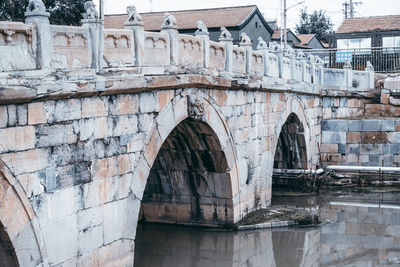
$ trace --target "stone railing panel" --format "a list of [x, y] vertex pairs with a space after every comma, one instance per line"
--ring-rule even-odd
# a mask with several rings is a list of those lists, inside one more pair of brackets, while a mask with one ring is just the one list
[[203, 49], [203, 39], [196, 37], [188, 35], [179, 35], [179, 65], [189, 65], [193, 67], [199, 67], [203, 65], [204, 56]]
[[53, 45], [53, 49], [51, 57], [51, 67], [55, 69], [68, 69], [91, 68], [91, 55], [90, 48], [88, 42], [88, 30], [82, 27], [69, 26], [65, 26], [51, 25], [51, 33]]
[[36, 69], [36, 32], [34, 26], [30, 24], [26, 24], [18, 22], [0, 22], [0, 53], [1, 57], [0, 64], [0, 71], [23, 70]]
[[353, 70], [352, 84], [353, 88], [356, 88], [365, 89], [369, 88], [369, 73], [365, 71], [355, 71]]
[[117, 65], [115, 66], [122, 65], [135, 65], [135, 53], [133, 32], [130, 30], [115, 30], [117, 29], [110, 30], [106, 29], [108, 30], [104, 30], [104, 53], [105, 57], [112, 66]]
[[306, 62], [304, 65], [304, 77], [303, 82], [310, 83], [312, 82], [312, 66], [310, 62]]
[[274, 77], [279, 77], [279, 60], [278, 55], [277, 55], [273, 53], [268, 53], [267, 56], [267, 76]]
[[170, 42], [168, 33], [145, 32], [144, 51], [144, 66], [170, 66]]
[[340, 69], [324, 69], [324, 85], [329, 86], [346, 86], [346, 70]]
[[302, 61], [296, 59], [294, 64], [294, 68], [293, 79], [300, 82], [303, 80], [303, 70]]
[[240, 47], [234, 46], [233, 51], [233, 72], [236, 73], [246, 74], [246, 51], [245, 49]]
[[292, 78], [291, 75], [292, 70], [291, 69], [291, 59], [287, 57], [283, 57], [282, 60], [282, 78], [286, 79], [290, 79]]
[[252, 54], [252, 64], [251, 62], [252, 70], [252, 74], [254, 74], [262, 76], [264, 75], [264, 56], [262, 51], [253, 51]]
[[210, 67], [214, 67], [220, 70], [225, 70], [226, 56], [226, 46], [223, 44], [216, 42], [214, 42], [210, 41]]

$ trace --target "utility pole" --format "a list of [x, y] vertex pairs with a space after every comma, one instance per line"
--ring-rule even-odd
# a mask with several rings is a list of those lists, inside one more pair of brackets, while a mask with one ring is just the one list
[[362, 2], [354, 2], [353, 0], [349, 0], [349, 2], [346, 0], [344, 4], [344, 10], [345, 18], [354, 18], [355, 10], [355, 6], [362, 4]]
[[[284, 49], [288, 48], [287, 47], [287, 12], [289, 9], [304, 3], [306, 1], [299, 2], [289, 7], [286, 7], [286, 0], [283, 0], [283, 21], [284, 27], [283, 31], [284, 45]], [[281, 35], [282, 37], [282, 33], [281, 31]]]
[[343, 4], [344, 8], [344, 14], [346, 20], [348, 17], [348, 9], [349, 3], [346, 2]]

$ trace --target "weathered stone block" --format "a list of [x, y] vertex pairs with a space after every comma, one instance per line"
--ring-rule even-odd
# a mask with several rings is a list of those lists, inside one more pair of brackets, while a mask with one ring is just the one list
[[322, 143], [320, 149], [322, 154], [323, 153], [337, 153], [338, 151], [338, 144], [330, 144]]
[[92, 170], [93, 175], [93, 179], [104, 179], [113, 177], [118, 175], [118, 164], [117, 157], [109, 157], [111, 158], [106, 158], [94, 161], [91, 168]]
[[92, 227], [84, 229], [84, 230], [79, 232], [78, 237], [78, 253], [81, 255], [100, 247], [103, 246], [103, 236], [104, 232], [103, 229], [103, 225], [99, 225]]
[[23, 126], [27, 124], [28, 122], [28, 112], [27, 105], [18, 105], [17, 107], [18, 125]]
[[28, 124], [30, 125], [46, 123], [47, 122], [46, 115], [45, 107], [43, 102], [39, 102], [35, 103], [32, 103], [28, 104]]
[[369, 157], [369, 162], [374, 163], [378, 163], [379, 161], [379, 155], [374, 154], [370, 154]]
[[105, 117], [99, 117], [101, 118], [87, 119], [82, 119], [80, 122], [80, 139], [81, 141], [85, 141], [91, 138], [99, 139], [107, 137], [109, 129], [108, 128], [108, 119]]
[[356, 144], [361, 142], [361, 133], [359, 132], [347, 132], [346, 135], [346, 143], [350, 144], [352, 143], [356, 143]]
[[30, 150], [22, 152], [12, 153], [0, 155], [0, 157], [9, 168], [10, 168], [14, 175], [19, 175], [25, 173], [32, 173], [47, 168], [49, 164], [49, 150], [45, 149], [33, 149], [35, 150]]
[[353, 120], [349, 121], [349, 131], [354, 132], [359, 132], [363, 130], [363, 121], [359, 120]]
[[358, 144], [349, 144], [347, 145], [348, 149], [348, 153], [351, 154], [359, 154], [360, 152], [360, 145]]
[[103, 117], [108, 115], [108, 98], [101, 97], [103, 98], [86, 98], [82, 100], [82, 118], [86, 118]]
[[344, 155], [346, 154], [346, 144], [338, 144], [338, 153]]
[[8, 120], [8, 127], [11, 127], [16, 126], [17, 122], [17, 107], [14, 105], [9, 105], [7, 106]]
[[387, 135], [389, 143], [396, 144], [400, 144], [400, 132], [390, 132], [388, 133], [387, 134]]
[[380, 121], [376, 120], [364, 120], [362, 124], [363, 124], [363, 128], [362, 131], [371, 131], [369, 132], [375, 131], [375, 132], [380, 130]]
[[344, 132], [348, 131], [349, 127], [349, 121], [347, 120], [326, 120], [322, 121], [322, 130], [325, 131], [333, 131]]
[[30, 174], [25, 174], [17, 176], [17, 179], [21, 185], [27, 197], [30, 198], [33, 196], [39, 195], [43, 193], [44, 193], [44, 188], [42, 184], [41, 185], [40, 180], [37, 173], [28, 173]]
[[[53, 220], [47, 223], [41, 224], [41, 228], [43, 233], [44, 240], [46, 245], [48, 258], [50, 265], [56, 265], [74, 257], [78, 254], [78, 234], [76, 224], [76, 215], [72, 215], [59, 220]], [[68, 244], [61, 249], [60, 248], [60, 244]]]
[[366, 144], [384, 144], [388, 142], [388, 140], [386, 132], [362, 132], [361, 137], [361, 143]]
[[150, 113], [157, 112], [158, 110], [157, 99], [154, 93], [143, 93], [140, 95], [139, 104], [139, 109], [140, 113]]
[[395, 131], [395, 121], [393, 120], [382, 120], [380, 123], [381, 127], [380, 131]]
[[346, 132], [339, 132], [323, 131], [322, 134], [322, 143], [331, 144], [345, 144], [346, 142]]
[[109, 119], [109, 126], [113, 125], [112, 126], [112, 136], [119, 136], [130, 135], [134, 134], [138, 132], [138, 120], [136, 115], [130, 115], [126, 116], [121, 116], [111, 119]]
[[59, 122], [63, 121], [76, 120], [81, 118], [81, 103], [80, 99], [68, 99], [70, 100], [65, 100], [57, 101], [55, 105], [54, 116], [55, 121]]
[[110, 107], [110, 113], [113, 115], [126, 115], [137, 114], [139, 111], [139, 95], [119, 95], [117, 96], [111, 96], [111, 101], [112, 103]]
[[7, 107], [5, 106], [0, 106], [0, 128], [5, 127], [7, 126], [8, 120]]
[[38, 126], [36, 129], [36, 134], [38, 137], [36, 144], [39, 147], [57, 146], [58, 145], [75, 143], [77, 140], [77, 135], [74, 134], [73, 126], [71, 124], [67, 125], [63, 125], [43, 126]]
[[363, 154], [380, 154], [381, 152], [381, 145], [375, 144], [361, 144], [360, 149], [360, 153]]
[[23, 150], [34, 149], [36, 140], [35, 130], [33, 126], [26, 126], [24, 127], [17, 127], [0, 129], [0, 153], [11, 151], [18, 151]]

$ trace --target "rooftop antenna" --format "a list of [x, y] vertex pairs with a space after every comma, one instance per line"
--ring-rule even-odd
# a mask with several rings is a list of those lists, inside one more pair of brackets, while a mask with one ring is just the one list
[[150, 12], [153, 12], [153, 0], [150, 0]]

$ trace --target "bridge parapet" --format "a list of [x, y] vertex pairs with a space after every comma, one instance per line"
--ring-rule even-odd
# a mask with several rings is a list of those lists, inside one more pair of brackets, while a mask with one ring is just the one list
[[[48, 68], [47, 64], [42, 64], [38, 58], [51, 58], [50, 69], [54, 70], [99, 69], [99, 61], [102, 69], [114, 68], [137, 67], [147, 69], [138, 73], [146, 74], [164, 74], [170, 68], [176, 66], [194, 70], [200, 74], [207, 68], [217, 70], [220, 75], [234, 79], [238, 77], [245, 78], [255, 77], [275, 83], [312, 85], [320, 89], [329, 88], [365, 89], [373, 88], [374, 74], [372, 66], [368, 65], [365, 71], [356, 71], [346, 68], [342, 70], [324, 69], [322, 61], [317, 57], [298, 51], [289, 50], [283, 51], [282, 47], [275, 42], [267, 44], [259, 37], [258, 50], [252, 50], [251, 46], [242, 42], [239, 46], [233, 45], [231, 39], [221, 36], [221, 42], [210, 42], [207, 33], [196, 36], [191, 36], [178, 33], [179, 22], [170, 14], [165, 20], [173, 20], [173, 26], [163, 25], [160, 32], [145, 32], [142, 21], [135, 21], [136, 16], [141, 16], [134, 10], [128, 9], [129, 16], [125, 30], [109, 29], [101, 31], [101, 21], [96, 18], [84, 19], [82, 27], [64, 26], [37, 27], [35, 19], [31, 24], [0, 22], [0, 53], [3, 59], [0, 65], [0, 71], [16, 71]], [[40, 46], [39, 42], [48, 42], [47, 46]], [[198, 26], [206, 29], [205, 24]], [[43, 47], [52, 48], [43, 51]], [[152, 73], [152, 68], [157, 72]], [[103, 37], [99, 37], [102, 31]]]

